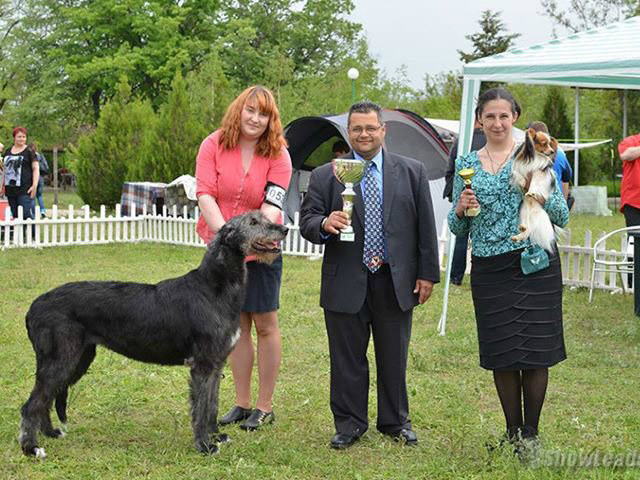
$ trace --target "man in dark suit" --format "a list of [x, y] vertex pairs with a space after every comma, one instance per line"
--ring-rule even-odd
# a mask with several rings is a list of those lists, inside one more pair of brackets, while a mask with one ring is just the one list
[[333, 448], [346, 448], [353, 444], [368, 428], [368, 404], [369, 372], [366, 354], [371, 332], [374, 340], [377, 371], [378, 416], [376, 426], [379, 431], [409, 445], [418, 442], [409, 418], [406, 382], [406, 370], [413, 307], [426, 301], [439, 277], [437, 239], [426, 168], [418, 161], [388, 152], [383, 147], [385, 130], [379, 105], [363, 101], [352, 106], [349, 112], [348, 133], [352, 149], [351, 158], [365, 160], [367, 173], [357, 187], [352, 223], [356, 241], [351, 242], [339, 240], [339, 231], [349, 224], [349, 219], [342, 211], [343, 202], [341, 196], [344, 187], [334, 177], [331, 164], [326, 164], [312, 171], [307, 195], [302, 205], [300, 226], [302, 235], [311, 242], [325, 244], [322, 272], [320, 303], [324, 310], [331, 362], [331, 407], [337, 432], [330, 442]]

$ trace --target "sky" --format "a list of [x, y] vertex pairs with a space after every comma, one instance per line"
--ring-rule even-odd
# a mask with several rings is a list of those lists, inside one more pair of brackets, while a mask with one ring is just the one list
[[[468, 53], [472, 52], [472, 43], [464, 37], [480, 31], [479, 21], [483, 10], [499, 11], [508, 33], [521, 33], [514, 43], [514, 47], [524, 47], [552, 40], [553, 25], [549, 17], [543, 16], [540, 1], [499, 0], [354, 0], [355, 8], [350, 17], [352, 21], [362, 24], [369, 44], [370, 52], [389, 76], [394, 76], [398, 68], [404, 64], [411, 84], [414, 88], [424, 88], [424, 74], [432, 75], [452, 70], [460, 70], [462, 65], [459, 58], [458, 49]], [[570, 0], [558, 0], [559, 7], [566, 8]], [[558, 29], [558, 36], [566, 36], [563, 29]]]

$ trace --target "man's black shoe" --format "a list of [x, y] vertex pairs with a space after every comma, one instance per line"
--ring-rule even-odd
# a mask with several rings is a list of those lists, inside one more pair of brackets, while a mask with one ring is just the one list
[[251, 414], [251, 409], [246, 409], [242, 407], [236, 405], [219, 420], [219, 425], [223, 426], [242, 421], [248, 418]]
[[397, 432], [391, 433], [385, 433], [397, 441], [409, 446], [417, 444], [417, 437], [414, 431], [410, 429], [405, 428]]
[[354, 444], [359, 437], [355, 435], [351, 435], [343, 433], [336, 433], [332, 438], [330, 442], [331, 448], [338, 449], [345, 449], [349, 447]]

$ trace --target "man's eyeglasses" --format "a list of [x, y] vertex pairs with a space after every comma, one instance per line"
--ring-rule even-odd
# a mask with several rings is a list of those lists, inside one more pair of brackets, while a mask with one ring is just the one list
[[351, 132], [356, 135], [360, 135], [364, 132], [365, 132], [370, 135], [375, 133], [384, 125], [382, 124], [377, 126], [369, 125], [368, 125], [364, 127], [359, 126], [351, 127], [349, 128], [350, 132]]

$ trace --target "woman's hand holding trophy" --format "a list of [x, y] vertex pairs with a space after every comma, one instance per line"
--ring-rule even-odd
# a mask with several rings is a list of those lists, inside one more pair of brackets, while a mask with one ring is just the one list
[[475, 173], [472, 168], [468, 168], [459, 171], [459, 175], [464, 179], [465, 188], [461, 193], [456, 209], [456, 214], [460, 219], [464, 216], [472, 217], [477, 216], [480, 210], [480, 206], [474, 192], [471, 187], [471, 179]]

